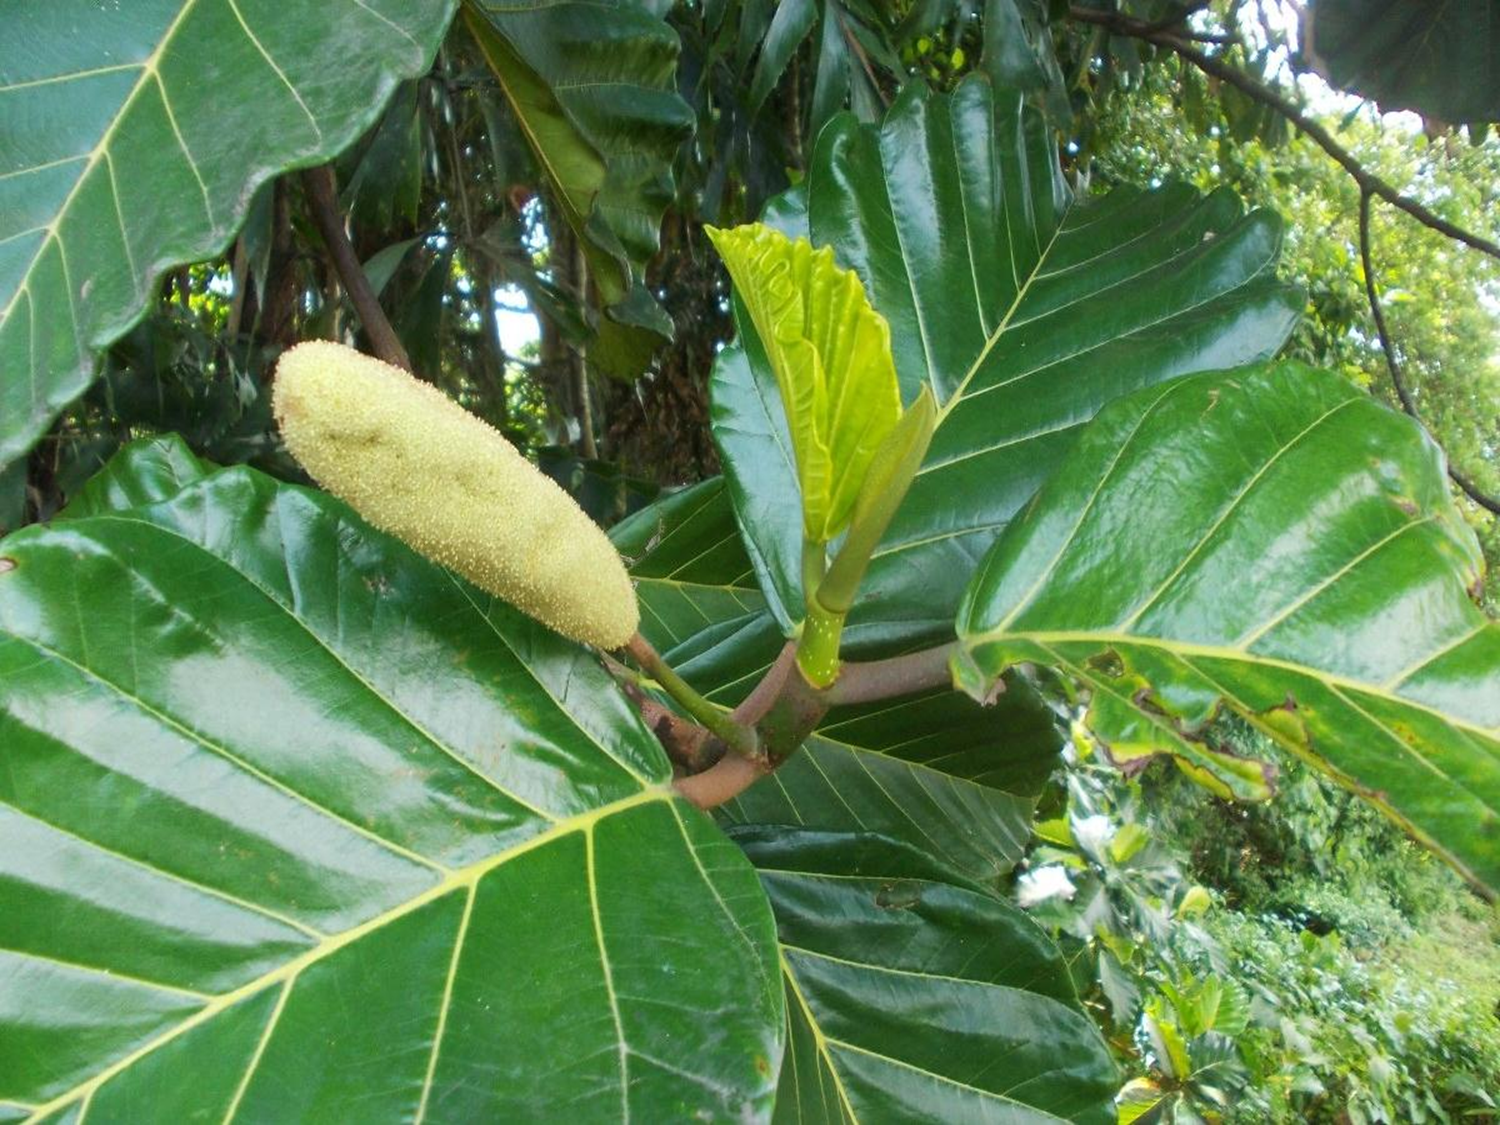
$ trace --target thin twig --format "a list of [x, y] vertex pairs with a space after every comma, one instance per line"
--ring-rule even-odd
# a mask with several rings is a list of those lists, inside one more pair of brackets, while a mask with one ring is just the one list
[[637, 633], [626, 644], [625, 651], [658, 685], [696, 721], [716, 736], [738, 755], [757, 758], [761, 756], [755, 730], [737, 722], [726, 712], [702, 696], [682, 679], [643, 636]]
[[1366, 168], [1320, 124], [1306, 115], [1291, 101], [1264, 83], [1217, 57], [1204, 54], [1178, 35], [1153, 29], [1152, 25], [1113, 13], [1074, 6], [1069, 8], [1069, 17], [1077, 22], [1100, 26], [1114, 34], [1141, 39], [1165, 47], [1204, 72], [1232, 85], [1253, 99], [1273, 108], [1317, 144], [1350, 174], [1363, 191], [1377, 195], [1430, 228], [1500, 260], [1500, 244], [1459, 227], [1443, 219], [1414, 199], [1402, 194], [1384, 180]]
[[303, 173], [304, 184], [314, 220], [323, 238], [335, 268], [352, 302], [377, 356], [389, 363], [409, 371], [413, 368], [405, 349], [385, 315], [348, 238], [343, 217], [338, 207], [336, 182], [331, 164], [309, 169]]
[[601, 662], [656, 736], [675, 766], [684, 774], [695, 774], [711, 768], [724, 754], [728, 748], [705, 728], [679, 715], [647, 693], [647, 688], [655, 686], [651, 678], [604, 653]]
[[1238, 37], [1231, 34], [1221, 34], [1199, 33], [1185, 26], [1188, 18], [1211, 7], [1208, 0], [1199, 0], [1186, 6], [1175, 14], [1147, 24], [1143, 30], [1154, 33], [1161, 32], [1169, 32], [1181, 38], [1199, 42], [1227, 45], [1238, 42]]
[[888, 109], [891, 104], [890, 99], [880, 85], [870, 60], [863, 46], [852, 32], [838, 7], [832, 5], [831, 10], [838, 23], [844, 38], [857, 57], [868, 80], [884, 107]]
[[[1370, 201], [1373, 194], [1368, 190], [1362, 190], [1359, 217], [1360, 251], [1368, 303], [1395, 390], [1405, 412], [1413, 418], [1420, 420], [1416, 404], [1406, 385], [1388, 330], [1375, 282], [1370, 245]], [[1500, 501], [1484, 492], [1450, 462], [1447, 474], [1475, 503], [1500, 516]]]
[[1183, 8], [1159, 20], [1146, 25], [1146, 29], [1152, 32], [1168, 31], [1179, 27], [1183, 24], [1193, 15], [1205, 10], [1210, 7], [1209, 0], [1195, 0]]

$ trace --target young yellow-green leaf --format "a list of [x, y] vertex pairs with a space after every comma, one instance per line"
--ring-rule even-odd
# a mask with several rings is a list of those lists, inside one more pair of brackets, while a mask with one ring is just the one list
[[901, 415], [900, 395], [886, 320], [874, 311], [856, 274], [836, 266], [831, 247], [815, 251], [805, 239], [792, 240], [766, 225], [753, 224], [729, 230], [708, 228], [770, 359], [788, 418], [802, 497], [804, 537], [822, 543], [837, 537], [847, 525], [872, 458]]
[[[875, 550], [842, 634], [848, 657], [935, 644], [947, 639], [964, 584], [986, 548], [1057, 466], [1086, 422], [1113, 398], [1179, 375], [1255, 362], [1275, 354], [1300, 315], [1305, 299], [1274, 276], [1281, 221], [1265, 211], [1247, 214], [1227, 188], [1203, 197], [1184, 183], [1074, 195], [1063, 183], [1051, 131], [1018, 95], [973, 74], [947, 96], [912, 82], [877, 128], [840, 115], [819, 136], [802, 185], [767, 206], [765, 221], [833, 253], [867, 285], [872, 306], [888, 323], [904, 403], [929, 385], [939, 408], [930, 447], [907, 497]], [[789, 636], [803, 621], [802, 531], [794, 495], [796, 478], [774, 378], [754, 332], [743, 331], [714, 364], [712, 422], [736, 512], [772, 610]]]
[[1201, 780], [1237, 794], [1259, 781], [1257, 765], [1213, 750], [1208, 722], [1226, 705], [1375, 803], [1491, 893], [1500, 889], [1500, 628], [1472, 602], [1483, 564], [1473, 536], [1451, 502], [1440, 453], [1410, 420], [1386, 409], [1342, 378], [1294, 363], [1194, 376], [1123, 398], [1101, 412], [1030, 507], [1008, 527], [975, 574], [956, 624], [961, 646], [954, 674], [978, 695], [1011, 663], [1055, 665], [1092, 690], [1088, 725], [1118, 758], [1170, 754]]

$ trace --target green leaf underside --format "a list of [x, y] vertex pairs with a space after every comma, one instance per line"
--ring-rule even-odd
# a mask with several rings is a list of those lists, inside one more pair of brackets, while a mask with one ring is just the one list
[[0, 119], [7, 123], [0, 149], [0, 464], [26, 450], [57, 414], [93, 380], [93, 354], [139, 319], [164, 269], [211, 256], [239, 229], [257, 185], [287, 168], [316, 164], [342, 150], [372, 122], [399, 79], [424, 73], [451, 16], [454, 0], [345, 0], [309, 6], [294, 19], [269, 0], [145, 0], [116, 6], [28, 3], [10, 6], [0, 60]]
[[821, 544], [840, 534], [847, 525], [874, 455], [901, 415], [901, 403], [886, 322], [872, 310], [857, 276], [835, 265], [831, 248], [814, 251], [806, 240], [793, 241], [771, 227], [756, 224], [710, 234], [733, 279], [736, 294], [750, 316], [773, 371], [788, 420], [802, 508], [802, 535]]
[[1003, 535], [976, 575], [957, 623], [965, 655], [955, 666], [972, 691], [1016, 661], [1061, 667], [1093, 689], [1088, 725], [1126, 759], [1163, 751], [1235, 788], [1241, 781], [1196, 735], [1222, 702], [1375, 801], [1479, 884], [1500, 889], [1500, 628], [1472, 603], [1481, 564], [1476, 543], [1450, 501], [1440, 453], [1410, 420], [1392, 413], [1337, 376], [1291, 363], [1200, 376], [1134, 394], [1103, 412], [1032, 507]]
[[[833, 711], [807, 743], [770, 777], [718, 811], [722, 822], [734, 824], [782, 824], [837, 831], [877, 832], [923, 848], [969, 878], [990, 882], [1014, 866], [1030, 837], [1030, 810], [1062, 744], [1050, 712], [1027, 681], [1013, 675], [996, 703], [986, 708], [951, 690]], [[738, 704], [767, 670], [784, 642], [766, 610], [760, 597], [741, 588], [754, 581], [722, 478], [715, 478], [669, 497], [617, 526], [611, 536], [632, 565], [646, 636], [697, 689], [727, 708]]]
[[645, 262], [658, 250], [661, 215], [674, 196], [671, 158], [695, 124], [691, 110], [676, 93], [675, 74], [679, 45], [675, 31], [644, 8], [614, 0], [564, 0], [557, 2], [494, 4], [473, 0], [464, 7], [466, 21], [502, 87], [528, 143], [552, 186], [569, 225], [578, 233], [605, 304], [625, 301], [639, 281]]
[[[1300, 297], [1271, 273], [1282, 233], [1275, 217], [1259, 212], [1244, 216], [1227, 190], [1203, 198], [1180, 183], [1149, 192], [1125, 187], [1098, 199], [1074, 199], [1062, 185], [1048, 132], [1016, 95], [975, 76], [947, 97], [911, 85], [878, 129], [838, 117], [820, 136], [805, 186], [772, 205], [766, 221], [834, 250], [839, 263], [858, 272], [875, 309], [888, 321], [905, 402], [927, 383], [941, 407], [936, 435], [908, 498], [875, 555], [845, 636], [855, 645], [925, 641], [945, 635], [969, 573], [1000, 530], [1055, 468], [1083, 426], [1102, 405], [1123, 393], [1193, 371], [1250, 362], [1275, 353], [1301, 309]], [[801, 617], [800, 532], [787, 424], [760, 341], [742, 320], [739, 341], [722, 352], [714, 373], [713, 424], [752, 559], [783, 628], [792, 631]]]
[[[94, 514], [10, 536], [0, 554], [16, 563], [0, 580], [0, 978], [0, 1099], [38, 1118], [86, 1109], [90, 1120], [524, 1119], [561, 1113], [646, 1120], [752, 1116], [770, 1105], [782, 1001], [770, 972], [771, 923], [760, 891], [738, 851], [665, 785], [671, 773], [658, 746], [591, 657], [362, 525], [334, 500], [240, 469], [215, 473], [155, 506]], [[725, 955], [746, 966], [743, 974], [720, 971]]]
[[1314, 53], [1318, 70], [1334, 85], [1378, 102], [1383, 110], [1409, 109], [1444, 122], [1460, 123], [1500, 121], [1500, 24], [1492, 0], [1464, 0], [1416, 4], [1390, 0], [1320, 0], [1311, 7], [1311, 34], [1307, 48]]
[[1041, 929], [1003, 898], [956, 876], [919, 851], [880, 837], [768, 829], [738, 829], [732, 834], [755, 862], [776, 914], [787, 1000], [788, 1038], [774, 1121], [1111, 1122], [1117, 1078], [1105, 1044], [1079, 1005], [1061, 955]]

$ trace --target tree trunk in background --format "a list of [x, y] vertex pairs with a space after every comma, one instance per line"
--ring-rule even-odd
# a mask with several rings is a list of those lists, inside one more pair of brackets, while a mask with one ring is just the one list
[[298, 276], [291, 220], [290, 188], [287, 176], [277, 180], [274, 190], [271, 245], [265, 294], [256, 294], [259, 299], [258, 331], [263, 340], [287, 348], [297, 342], [296, 310], [301, 286]]
[[501, 336], [498, 318], [499, 305], [495, 295], [499, 283], [498, 270], [486, 260], [479, 257], [477, 274], [485, 288], [484, 296], [480, 305], [484, 314], [484, 352], [488, 360], [482, 366], [488, 375], [488, 420], [503, 432], [509, 421], [509, 404], [506, 381], [508, 361]]
[[710, 435], [708, 381], [718, 345], [732, 334], [731, 317], [720, 307], [728, 293], [718, 261], [701, 232], [701, 225], [669, 210], [663, 225], [661, 250], [651, 264], [647, 280], [654, 292], [667, 292], [666, 307], [675, 325], [675, 340], [657, 353], [650, 371], [632, 387], [613, 381], [605, 389], [605, 407], [609, 423], [604, 435], [605, 457], [619, 462], [628, 472], [667, 485], [695, 482], [719, 472], [718, 456]]
[[[588, 404], [580, 392], [586, 389], [583, 360], [575, 346], [567, 339], [561, 326], [538, 308], [537, 317], [541, 331], [540, 346], [541, 372], [549, 398], [564, 421], [571, 421], [579, 426], [579, 451], [582, 456], [595, 456], [592, 433], [585, 436]], [[580, 265], [581, 255], [572, 231], [549, 197], [546, 228], [549, 242], [548, 259], [553, 282], [566, 294], [577, 295], [581, 306], [584, 294]]]

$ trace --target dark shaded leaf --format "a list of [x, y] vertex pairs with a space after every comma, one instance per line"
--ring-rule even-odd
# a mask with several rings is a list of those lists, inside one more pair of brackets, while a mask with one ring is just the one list
[[1335, 86], [1377, 101], [1383, 110], [1407, 109], [1450, 123], [1500, 121], [1500, 18], [1490, 0], [1316, 0], [1309, 5], [1305, 26], [1312, 30], [1305, 50], [1318, 70]]
[[611, 538], [628, 562], [642, 612], [641, 632], [674, 664], [681, 658], [677, 647], [711, 627], [759, 616], [765, 603], [746, 557], [721, 476], [672, 494], [620, 524], [611, 533]]
[[807, 36], [817, 18], [818, 11], [813, 0], [779, 0], [772, 21], [764, 39], [749, 92], [748, 107], [752, 113], [759, 110], [785, 71], [791, 59]]
[[673, 196], [672, 157], [694, 126], [693, 114], [675, 91], [674, 75], [679, 47], [677, 36], [662, 20], [643, 7], [621, 0], [567, 0], [561, 3], [493, 4], [471, 0], [464, 7], [465, 19], [502, 86], [517, 121], [587, 255], [593, 280], [607, 306], [624, 300], [640, 276], [642, 264], [657, 251], [662, 212]]
[[721, 819], [736, 824], [779, 824], [834, 831], [879, 833], [926, 851], [972, 880], [991, 885], [1017, 863], [1030, 840], [1033, 806], [1062, 745], [1053, 714], [1026, 680], [1013, 676], [995, 704], [985, 707], [949, 689], [912, 698], [836, 710], [827, 717], [813, 737], [776, 772], [721, 809]]
[[877, 837], [763, 828], [734, 830], [733, 836], [756, 864], [775, 911], [787, 997], [788, 1043], [776, 1105], [777, 1122], [1038, 1121], [1112, 1122], [1116, 1072], [1100, 1033], [1080, 1009], [1066, 965], [1056, 947], [1040, 928], [1004, 898], [965, 881], [915, 849]]
[[83, 486], [56, 518], [70, 519], [121, 511], [167, 499], [208, 474], [215, 467], [195, 456], [180, 436], [174, 434], [163, 437], [139, 439], [126, 445]]

